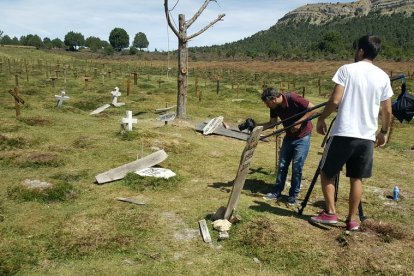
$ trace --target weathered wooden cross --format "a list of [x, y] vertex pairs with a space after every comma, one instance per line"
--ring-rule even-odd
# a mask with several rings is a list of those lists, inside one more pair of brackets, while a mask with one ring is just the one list
[[250, 164], [253, 156], [253, 154], [256, 148], [260, 138], [260, 134], [263, 128], [262, 125], [254, 128], [247, 142], [242, 154], [239, 166], [236, 177], [234, 181], [232, 190], [226, 210], [224, 215], [224, 219], [229, 219], [233, 213], [237, 206], [239, 201], [240, 195], [244, 185], [246, 177], [249, 171]]
[[16, 86], [12, 91], [12, 89], [8, 91], [14, 98], [15, 102], [16, 116], [19, 116], [20, 114], [20, 105], [18, 104], [24, 104], [25, 102], [18, 94], [18, 89]]
[[56, 107], [61, 107], [63, 105], [64, 101], [69, 99], [69, 97], [65, 95], [65, 91], [61, 91], [61, 94], [59, 95], [55, 95], [55, 99], [57, 100]]
[[122, 126], [128, 130], [128, 131], [132, 131], [132, 128], [133, 124], [137, 124], [137, 119], [132, 117], [132, 111], [126, 111], [126, 117], [124, 118], [122, 118]]
[[55, 76], [52, 76], [49, 78], [52, 82], [52, 86], [55, 87], [55, 80], [56, 80], [59, 78]]

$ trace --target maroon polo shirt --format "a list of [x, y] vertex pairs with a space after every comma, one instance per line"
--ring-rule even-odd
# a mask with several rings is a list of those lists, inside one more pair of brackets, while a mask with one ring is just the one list
[[[270, 117], [275, 118], [279, 117], [282, 121], [308, 109], [309, 101], [298, 95], [294, 92], [289, 93], [282, 93], [283, 102], [284, 104], [280, 105], [275, 108], [270, 108]], [[286, 136], [291, 138], [295, 138], [299, 139], [311, 133], [313, 127], [310, 120], [301, 124], [300, 130], [296, 132], [292, 132], [290, 128], [286, 130]], [[295, 118], [288, 120], [282, 124], [285, 128], [293, 124], [305, 114], [303, 114]]]

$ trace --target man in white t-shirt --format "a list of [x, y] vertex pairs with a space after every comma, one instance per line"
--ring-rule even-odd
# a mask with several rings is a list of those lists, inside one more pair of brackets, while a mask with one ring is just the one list
[[[349, 212], [346, 221], [348, 231], [358, 230], [359, 225], [354, 219], [362, 194], [362, 179], [372, 176], [373, 152], [374, 146], [384, 146], [386, 142], [386, 137], [390, 124], [392, 111], [391, 104], [391, 97], [393, 93], [388, 75], [378, 67], [374, 65], [373, 61], [381, 49], [381, 39], [375, 36], [363, 36], [358, 41], [355, 53], [355, 63], [345, 65], [340, 67], [332, 79], [336, 85], [317, 123], [317, 132], [326, 135], [326, 126], [325, 119], [338, 108], [336, 119], [332, 128], [331, 137], [326, 145], [320, 165], [322, 190], [325, 198], [326, 209], [317, 216], [311, 217], [311, 221], [326, 224], [336, 224], [338, 220], [336, 212], [334, 198], [335, 191], [334, 178], [346, 163], [346, 174], [350, 179]], [[378, 115], [381, 108], [382, 129], [377, 133], [378, 125]]]

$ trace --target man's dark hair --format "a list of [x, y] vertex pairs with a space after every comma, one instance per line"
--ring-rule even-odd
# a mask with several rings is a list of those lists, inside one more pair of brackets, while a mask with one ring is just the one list
[[265, 89], [264, 89], [261, 96], [262, 101], [270, 100], [271, 99], [279, 96], [280, 94], [280, 93], [277, 89], [270, 87]]
[[362, 37], [358, 40], [356, 47], [356, 49], [362, 49], [364, 52], [363, 58], [366, 58], [373, 61], [380, 51], [381, 47], [381, 39], [377, 36], [371, 35], [367, 35]]

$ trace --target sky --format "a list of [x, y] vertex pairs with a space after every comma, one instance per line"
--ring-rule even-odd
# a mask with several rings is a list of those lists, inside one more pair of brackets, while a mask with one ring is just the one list
[[[82, 33], [83, 37], [96, 36], [103, 40], [109, 41], [109, 33], [115, 28], [122, 28], [128, 33], [131, 45], [137, 32], [144, 32], [149, 42], [149, 50], [169, 51], [177, 49], [178, 43], [177, 37], [168, 27], [164, 9], [164, 0], [32, 0], [0, 0], [0, 31], [12, 38], [30, 34], [37, 35], [43, 38], [47, 37], [51, 39], [59, 38], [63, 41], [66, 34], [71, 31]], [[201, 34], [189, 41], [189, 46], [204, 46], [219, 45], [236, 41], [250, 36], [260, 31], [266, 30], [275, 24], [283, 15], [303, 5], [314, 3], [337, 3], [338, 1], [308, 0], [217, 0], [210, 2], [205, 10], [188, 30], [187, 35], [196, 33], [217, 18], [219, 14], [225, 14], [223, 19]], [[171, 19], [178, 26], [178, 14], [184, 14], [187, 21], [194, 16], [206, 0], [168, 0]], [[340, 1], [338, 2], [355, 2], [351, 1]]]

